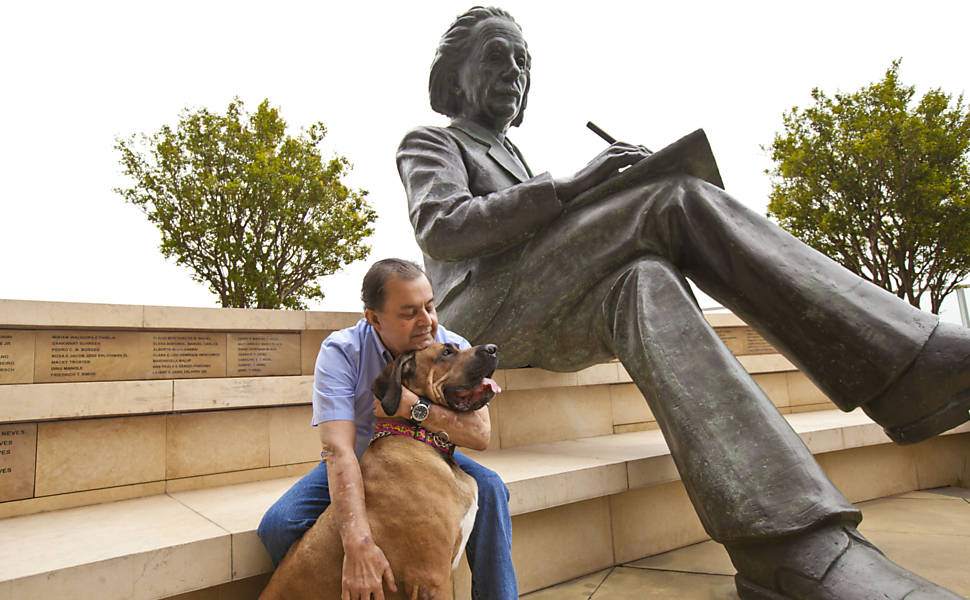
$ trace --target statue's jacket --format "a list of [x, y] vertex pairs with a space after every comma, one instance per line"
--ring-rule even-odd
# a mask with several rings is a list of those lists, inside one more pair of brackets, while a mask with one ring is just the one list
[[486, 129], [466, 120], [455, 120], [447, 127], [418, 127], [405, 136], [397, 151], [397, 165], [409, 201], [409, 216], [435, 292], [436, 305], [442, 322], [473, 340], [483, 331], [500, 308], [516, 275], [518, 258], [534, 235], [564, 211], [549, 173], [533, 176], [519, 151], [512, 144], [505, 145]]

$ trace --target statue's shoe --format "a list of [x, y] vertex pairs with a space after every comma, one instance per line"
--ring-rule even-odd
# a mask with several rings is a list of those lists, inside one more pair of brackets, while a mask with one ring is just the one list
[[833, 525], [782, 543], [774, 542], [739, 551], [737, 547], [729, 549], [733, 561], [739, 572], [735, 577], [737, 592], [743, 600], [949, 600], [960, 600], [960, 596], [906, 570], [889, 560], [851, 525]]
[[886, 434], [898, 444], [909, 444], [921, 441], [964, 423], [970, 418], [970, 329], [953, 324], [940, 322], [911, 366], [877, 398], [863, 405], [863, 410], [875, 421], [884, 427]]

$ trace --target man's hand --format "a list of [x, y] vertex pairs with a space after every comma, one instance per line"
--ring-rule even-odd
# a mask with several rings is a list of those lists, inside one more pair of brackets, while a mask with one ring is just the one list
[[342, 591], [341, 600], [384, 600], [383, 583], [394, 593], [398, 590], [389, 564], [382, 550], [373, 543], [370, 537], [365, 537], [357, 544], [344, 544], [345, 551], [342, 569]]
[[644, 146], [637, 146], [622, 142], [615, 142], [594, 158], [582, 169], [570, 177], [555, 180], [556, 193], [563, 203], [567, 203], [585, 191], [619, 173], [620, 169], [632, 165], [651, 154]]
[[392, 415], [388, 415], [384, 410], [380, 400], [375, 398], [373, 405], [373, 414], [379, 419], [385, 419], [393, 417], [407, 419], [411, 418], [411, 410], [414, 405], [418, 403], [419, 397], [406, 387], [402, 386], [401, 402], [400, 402], [396, 412]]

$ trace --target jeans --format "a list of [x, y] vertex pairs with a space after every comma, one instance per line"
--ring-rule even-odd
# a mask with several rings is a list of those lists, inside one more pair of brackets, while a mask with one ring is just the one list
[[[497, 474], [473, 461], [459, 452], [455, 452], [454, 457], [459, 467], [475, 479], [478, 485], [478, 510], [474, 526], [466, 547], [466, 553], [472, 575], [472, 597], [478, 600], [515, 600], [518, 596], [517, 586], [511, 554], [511, 522], [509, 510], [509, 491]], [[274, 503], [263, 517], [257, 532], [275, 565], [279, 564], [292, 544], [304, 534], [331, 503], [325, 462], [321, 463], [297, 482]]]

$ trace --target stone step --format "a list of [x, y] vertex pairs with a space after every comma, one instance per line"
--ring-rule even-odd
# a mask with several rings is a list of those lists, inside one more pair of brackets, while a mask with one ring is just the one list
[[[306, 464], [318, 462], [320, 448], [316, 431], [310, 427], [311, 376], [0, 385], [0, 432], [15, 433], [16, 474], [6, 473], [4, 481], [16, 483], [0, 489], [0, 518], [167, 492], [281, 477], [305, 470]], [[612, 361], [574, 373], [557, 373], [535, 369], [499, 370], [494, 377], [505, 390], [491, 403], [492, 450], [655, 429], [655, 419], [621, 365]], [[810, 382], [779, 354], [739, 357], [783, 414], [833, 407]]]
[[[215, 588], [227, 597], [253, 597], [271, 565], [254, 532], [263, 511], [297, 479], [292, 477], [195, 490], [173, 491], [160, 495], [0, 520], [0, 598], [59, 597], [88, 598], [164, 598], [186, 593], [185, 599], [201, 599]], [[607, 567], [699, 541], [706, 537], [691, 509], [660, 433], [652, 430], [542, 443], [475, 453], [475, 458], [499, 472], [511, 488], [514, 536], [514, 554], [522, 594]], [[852, 502], [952, 483], [970, 450], [970, 426], [965, 425], [936, 440], [905, 448], [889, 445], [878, 427], [863, 414], [829, 411], [785, 416]], [[455, 576], [457, 598], [467, 598], [468, 568], [462, 566]], [[557, 548], [557, 561], [544, 560], [549, 548]]]

